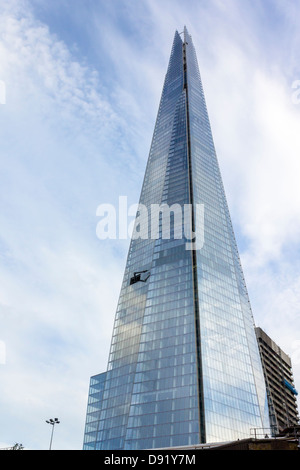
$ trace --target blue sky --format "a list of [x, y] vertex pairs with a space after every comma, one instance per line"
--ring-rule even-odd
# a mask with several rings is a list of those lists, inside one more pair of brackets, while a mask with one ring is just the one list
[[237, 239], [255, 320], [292, 358], [296, 385], [300, 389], [300, 187], [300, 143], [299, 139], [300, 105], [293, 100], [292, 82], [300, 79], [299, 53], [300, 39], [299, 27], [300, 5], [297, 1], [261, 0], [185, 0], [51, 0], [2, 0], [0, 6], [0, 81], [5, 84], [5, 104], [0, 103], [0, 301], [1, 447], [19, 442], [31, 449], [48, 449], [51, 430], [44, 420], [57, 417], [62, 421], [55, 431], [53, 447], [59, 449], [80, 449], [82, 445], [89, 377], [106, 369], [113, 321], [130, 240], [98, 240], [96, 208], [103, 203], [117, 204], [120, 195], [127, 195], [129, 205], [138, 201], [165, 73], [175, 30], [187, 26], [196, 47], [215, 143]]

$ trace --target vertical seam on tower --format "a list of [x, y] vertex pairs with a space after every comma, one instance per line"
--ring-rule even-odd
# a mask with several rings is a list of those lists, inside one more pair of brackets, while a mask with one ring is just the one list
[[[198, 388], [199, 423], [200, 443], [205, 443], [206, 441], [204, 405], [203, 384], [201, 350], [200, 328], [199, 309], [198, 290], [197, 267], [197, 259], [196, 252], [193, 248], [191, 251], [192, 261], [192, 267], [193, 287], [194, 293], [193, 297], [194, 305], [195, 330], [196, 344], [197, 370]], [[184, 36], [183, 47], [183, 65], [184, 81], [183, 88], [185, 89], [186, 101], [186, 112], [187, 134], [187, 151], [188, 173], [189, 195], [192, 206], [192, 210], [191, 214], [192, 220], [192, 233], [195, 234], [195, 224], [194, 201], [192, 179], [192, 171], [190, 135], [189, 107], [188, 96], [187, 70], [186, 49], [186, 40]]]

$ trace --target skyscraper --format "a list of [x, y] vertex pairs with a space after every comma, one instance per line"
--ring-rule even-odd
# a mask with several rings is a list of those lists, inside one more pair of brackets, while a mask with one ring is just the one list
[[[140, 207], [149, 209], [147, 223], [141, 223], [141, 210], [137, 214], [134, 235], [131, 241], [114, 324], [107, 372], [91, 378], [84, 444], [84, 449], [140, 449], [188, 445], [207, 442], [217, 442], [249, 437], [251, 428], [269, 428], [266, 390], [250, 306], [217, 160], [192, 38], [185, 27], [183, 33], [176, 32], [162, 94], [140, 199]], [[178, 212], [170, 210], [170, 235], [165, 233], [163, 208], [193, 208], [180, 218]], [[161, 209], [158, 225], [158, 236], [149, 236], [151, 218], [149, 210], [154, 207]]]

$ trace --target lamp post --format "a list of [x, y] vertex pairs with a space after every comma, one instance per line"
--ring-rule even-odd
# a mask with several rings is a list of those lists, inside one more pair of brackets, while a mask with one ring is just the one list
[[51, 438], [50, 442], [50, 446], [49, 450], [51, 450], [53, 437], [54, 430], [55, 424], [59, 424], [61, 422], [57, 419], [59, 418], [56, 418], [52, 419], [46, 420], [46, 423], [50, 424], [52, 427]]

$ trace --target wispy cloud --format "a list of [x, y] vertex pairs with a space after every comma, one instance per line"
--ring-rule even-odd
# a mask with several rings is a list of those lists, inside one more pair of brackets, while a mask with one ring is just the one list
[[[12, 5], [1, 13], [1, 68], [7, 87], [7, 101], [1, 112], [1, 198], [3, 204], [1, 214], [1, 285], [0, 294], [1, 338], [6, 348], [6, 363], [1, 365], [2, 383], [1, 414], [11, 413], [11, 422], [7, 423], [5, 440], [21, 440], [28, 446], [47, 448], [47, 429], [44, 425], [45, 413], [59, 414], [68, 426], [62, 427], [61, 446], [67, 448], [75, 441], [77, 448], [81, 446], [89, 376], [106, 363], [117, 293], [120, 287], [122, 266], [116, 263], [118, 252], [115, 248], [101, 246], [96, 238], [96, 209], [99, 203], [110, 199], [110, 192], [117, 194], [120, 185], [115, 181], [112, 155], [120, 157], [126, 151], [115, 143], [123, 139], [126, 150], [126, 130], [122, 116], [117, 114], [103, 92], [100, 79], [95, 69], [79, 62], [46, 26], [35, 19], [26, 2]], [[25, 421], [33, 423], [41, 429], [40, 436], [32, 436], [26, 444]], [[100, 348], [93, 361], [86, 346], [94, 344], [94, 350], [102, 342], [106, 347], [102, 357]], [[68, 436], [71, 422], [76, 430], [74, 437]], [[71, 381], [74, 376], [77, 386]], [[72, 405], [68, 404], [72, 394]]]

